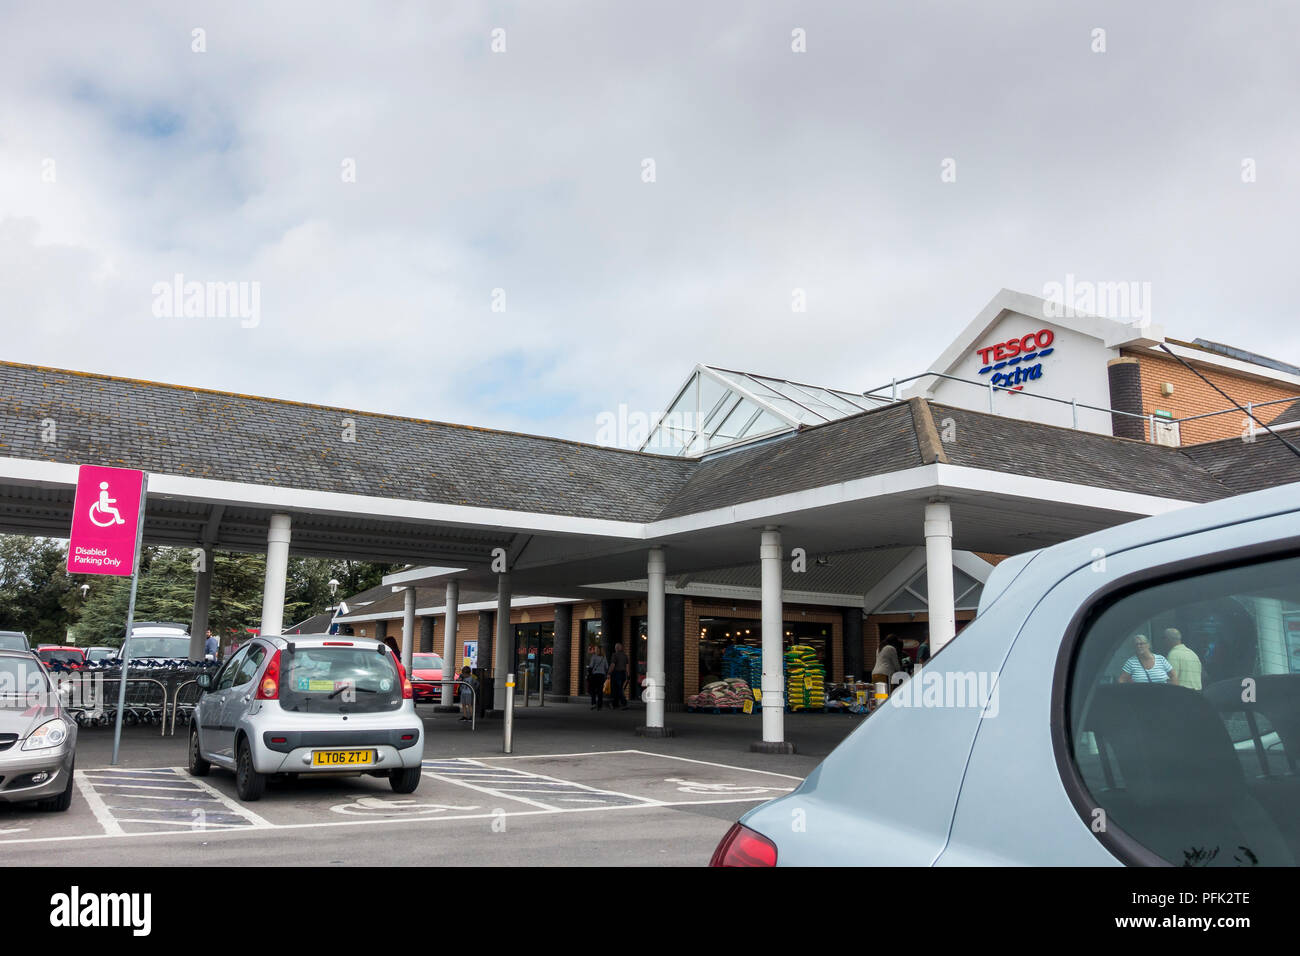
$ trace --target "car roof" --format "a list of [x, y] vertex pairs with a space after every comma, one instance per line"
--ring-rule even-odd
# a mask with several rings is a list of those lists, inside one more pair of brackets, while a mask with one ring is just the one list
[[17, 630], [0, 630], [0, 636], [20, 636], [26, 638], [28, 637], [25, 632]]
[[995, 567], [984, 587], [979, 608], [980, 614], [1007, 590], [1026, 568], [1032, 564], [1032, 585], [1039, 588], [1046, 579], [1057, 581], [1103, 556], [1112, 557], [1131, 549], [1241, 523], [1300, 512], [1300, 481], [1204, 504], [1199, 504], [1128, 522], [1040, 549], [1013, 556]]
[[[261, 635], [260, 639], [272, 643], [279, 648], [286, 648], [291, 641], [296, 647], [319, 647], [327, 643], [355, 646], [372, 649], [387, 645], [376, 639], [343, 635], [318, 634], [304, 635]], [[255, 641], [259, 638], [250, 638]]]

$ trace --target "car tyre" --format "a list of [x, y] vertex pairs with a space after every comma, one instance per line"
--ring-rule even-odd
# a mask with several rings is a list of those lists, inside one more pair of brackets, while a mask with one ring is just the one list
[[52, 812], [65, 812], [71, 807], [74, 785], [74, 770], [69, 768], [67, 785], [61, 793], [54, 797], [39, 801], [37, 805], [39, 809]]
[[246, 740], [240, 740], [238, 750], [236, 776], [237, 794], [243, 802], [252, 802], [261, 798], [266, 787], [267, 776], [256, 771], [253, 766], [250, 748]]
[[188, 758], [188, 771], [191, 776], [198, 777], [208, 776], [211, 768], [211, 763], [202, 757], [199, 742], [199, 736], [197, 725], [191, 725]]
[[422, 767], [417, 766], [410, 768], [403, 768], [391, 771], [389, 777], [390, 784], [394, 792], [401, 794], [409, 794], [416, 790], [420, 781]]

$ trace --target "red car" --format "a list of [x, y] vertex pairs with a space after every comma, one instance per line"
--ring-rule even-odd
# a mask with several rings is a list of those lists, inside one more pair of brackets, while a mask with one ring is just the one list
[[415, 653], [412, 660], [412, 683], [417, 703], [441, 700], [442, 685], [436, 682], [443, 680], [444, 661], [439, 655], [430, 653]]
[[47, 665], [62, 665], [65, 669], [76, 670], [83, 669], [86, 663], [85, 652], [82, 648], [68, 646], [42, 645], [37, 649], [37, 656]]

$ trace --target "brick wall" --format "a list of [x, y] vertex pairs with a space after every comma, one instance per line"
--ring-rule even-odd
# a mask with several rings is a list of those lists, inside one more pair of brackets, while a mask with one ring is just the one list
[[[1144, 415], [1160, 410], [1169, 411], [1175, 419], [1227, 408], [1232, 405], [1204, 382], [1172, 358], [1124, 352], [1139, 358]], [[1297, 396], [1300, 389], [1270, 384], [1227, 372], [1198, 366], [1199, 371], [1243, 405]], [[1235, 410], [1230, 413], [1180, 424], [1182, 445], [1196, 444], [1243, 435], [1245, 415]], [[1287, 404], [1276, 404], [1260, 410], [1256, 413], [1262, 421], [1269, 423], [1287, 408]], [[1166, 382], [1174, 384], [1173, 394], [1167, 397], [1160, 394], [1161, 385]]]

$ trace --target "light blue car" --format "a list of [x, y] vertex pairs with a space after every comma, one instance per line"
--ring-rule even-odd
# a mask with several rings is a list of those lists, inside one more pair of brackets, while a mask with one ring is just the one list
[[716, 849], [713, 865], [1295, 865], [1300, 853], [1300, 484], [1293, 484], [1130, 523], [1000, 563], [985, 587], [977, 617], [822, 762], [798, 789], [746, 813]]

